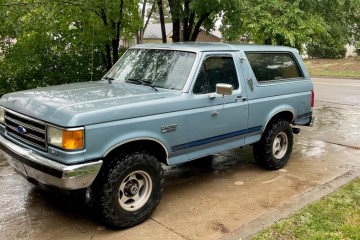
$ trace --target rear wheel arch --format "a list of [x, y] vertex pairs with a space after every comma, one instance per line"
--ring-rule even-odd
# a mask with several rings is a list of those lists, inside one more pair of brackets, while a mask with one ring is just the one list
[[268, 126], [277, 121], [282, 120], [283, 120], [289, 123], [290, 124], [294, 121], [294, 117], [295, 115], [293, 111], [289, 110], [285, 110], [277, 112], [267, 119], [267, 121], [262, 130], [262, 134], [265, 131]]

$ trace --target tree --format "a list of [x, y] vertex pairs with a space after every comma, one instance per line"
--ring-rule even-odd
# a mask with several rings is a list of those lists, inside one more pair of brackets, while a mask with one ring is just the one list
[[[34, 0], [10, 1], [1, 0], [0, 5], [0, 18], [3, 23], [0, 27], [0, 47], [2, 51], [0, 61], [0, 95], [10, 91], [77, 81], [85, 81], [98, 78], [107, 69], [119, 58], [119, 38], [133, 38], [134, 34], [140, 25], [137, 1], [119, 0], [115, 1], [105, 0], [96, 0], [88, 1], [84, 0], [72, 1], [60, 0], [39, 2]], [[17, 39], [16, 44], [8, 44], [9, 39]]]
[[161, 0], [157, 0], [158, 10], [159, 8], [160, 24], [161, 28], [162, 38], [163, 43], [166, 43], [167, 42], [165, 26], [164, 12], [163, 9], [163, 1]]
[[[304, 11], [300, 7], [300, 1], [296, 0], [297, 1], [258, 0], [252, 1], [248, 0], [243, 2], [241, 11], [238, 10], [239, 15], [232, 16], [239, 18], [237, 20], [232, 18], [232, 21], [239, 22], [241, 23], [241, 29], [240, 34], [248, 34], [251, 40], [256, 43], [292, 46], [301, 49], [303, 44], [308, 40], [314, 31], [322, 31], [322, 19], [315, 15], [311, 15]], [[227, 33], [227, 31], [230, 31], [234, 28], [228, 27], [225, 31], [225, 36], [230, 40], [234, 40], [235, 36]], [[227, 23], [231, 25], [229, 21]]]
[[[155, 0], [149, 0], [151, 1], [145, 0], [142, 1], [141, 12], [141, 16], [140, 20], [141, 24], [139, 30], [137, 34], [137, 43], [142, 43], [143, 38], [144, 34], [145, 31], [151, 18], [153, 15], [156, 9], [157, 4], [155, 4]], [[152, 4], [150, 8], [147, 8], [148, 4]], [[145, 18], [145, 14], [146, 16], [146, 21]]]
[[233, 4], [230, 2], [224, 2], [223, 11], [223, 24], [221, 27], [221, 31], [225, 40], [230, 41], [236, 41], [241, 36], [245, 37], [251, 42], [263, 44], [271, 44], [291, 46], [303, 50], [306, 45], [319, 52], [329, 52], [333, 56], [341, 56], [344, 51], [344, 45], [349, 42], [359, 38], [360, 32], [360, 0], [320, 0], [316, 1], [310, 0], [286, 0], [282, 1], [274, 0], [243, 0]]
[[[169, 5], [168, 0], [162, 0], [162, 6], [164, 18], [164, 22], [167, 23], [172, 23], [172, 17], [171, 19], [170, 9]], [[157, 5], [156, 3], [155, 8], [150, 20], [153, 23], [160, 23], [160, 16], [158, 4]]]
[[[108, 71], [114, 63], [118, 60], [119, 56], [118, 52], [120, 39], [120, 34], [124, 38], [132, 38], [134, 34], [141, 24], [139, 18], [137, 1], [125, 0], [119, 0], [113, 1], [109, 0], [103, 1], [97, 0], [93, 2], [89, 2], [85, 0], [79, 0], [76, 5], [81, 12], [86, 13], [93, 12], [97, 16], [92, 23], [94, 27], [93, 30], [99, 42], [105, 45], [105, 53], [102, 49], [103, 60]], [[87, 14], [81, 14], [79, 19], [80, 26], [90, 24], [87, 21]], [[63, 0], [57, 0], [60, 8], [65, 4], [75, 5]], [[99, 19], [101, 23], [100, 25]]]
[[330, 1], [320, 0], [314, 2], [309, 0], [302, 2], [302, 7], [311, 14], [318, 14], [323, 20], [323, 26], [325, 31], [314, 32], [311, 36], [311, 40], [307, 43], [307, 49], [310, 56], [322, 58], [341, 58], [345, 57], [346, 51], [345, 45], [348, 43], [354, 43], [355, 39], [359, 39], [360, 33], [360, 0], [350, 0]]
[[[222, 9], [222, 1], [236, 1], [234, 0], [210, 0], [206, 1], [196, 0], [169, 0], [170, 12], [172, 17], [173, 25], [173, 42], [186, 41], [195, 41], [199, 33], [202, 26], [207, 30], [213, 29], [216, 21], [219, 17]], [[181, 35], [181, 26], [183, 27], [182, 37]]]

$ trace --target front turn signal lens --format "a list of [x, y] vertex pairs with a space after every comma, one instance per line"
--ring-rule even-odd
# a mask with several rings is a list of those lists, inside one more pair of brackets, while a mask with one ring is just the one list
[[47, 134], [48, 144], [66, 150], [79, 150], [84, 149], [84, 129], [83, 127], [77, 128], [62, 128], [54, 126], [49, 125], [47, 130]]
[[68, 150], [76, 150], [83, 149], [84, 147], [84, 132], [83, 130], [79, 130], [73, 131], [64, 130], [63, 132], [62, 141], [62, 145], [63, 149]]

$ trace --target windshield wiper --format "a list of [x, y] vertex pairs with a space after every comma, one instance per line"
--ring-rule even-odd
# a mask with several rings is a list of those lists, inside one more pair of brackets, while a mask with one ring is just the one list
[[126, 78], [126, 82], [130, 82], [131, 84], [131, 82], [140, 84], [145, 86], [149, 86], [156, 91], [158, 91], [158, 89], [153, 85], [151, 81], [136, 79], [132, 78], [128, 78], [127, 80]]
[[107, 82], [110, 84], [111, 84], [113, 80], [114, 82], [115, 79], [114, 78], [105, 76], [105, 77], [102, 78], [109, 81]]

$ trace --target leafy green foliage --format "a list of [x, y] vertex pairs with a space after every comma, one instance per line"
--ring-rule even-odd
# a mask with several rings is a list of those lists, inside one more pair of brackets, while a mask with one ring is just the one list
[[320, 42], [320, 43], [316, 42], [312, 42], [307, 45], [307, 53], [309, 57], [316, 58], [333, 59], [337, 59], [344, 58], [346, 54], [346, 48], [344, 44], [333, 39], [327, 39], [327, 41]]
[[[301, 1], [298, 0], [294, 1], [289, 0], [285, 1], [271, 0], [256, 0], [254, 1], [246, 0], [242, 2], [242, 7], [232, 14], [232, 20], [227, 22], [227, 28], [222, 28], [224, 35], [228, 41], [233, 41], [236, 36], [231, 33], [233, 29], [240, 34], [247, 35], [248, 39], [253, 42], [263, 44], [269, 44], [291, 46], [302, 50], [303, 44], [309, 40], [311, 35], [315, 32], [324, 32], [322, 19], [316, 15], [309, 15], [306, 11], [302, 10], [300, 5]], [[234, 21], [236, 25], [232, 26]]]
[[295, 47], [303, 52], [305, 46], [309, 44], [309, 49], [311, 53], [316, 53], [321, 52], [320, 56], [325, 57], [338, 58], [343, 56], [344, 46], [351, 41], [360, 39], [360, 0], [344, 0], [336, 1], [320, 0], [316, 1], [310, 0], [286, 0], [282, 1], [276, 0], [239, 0], [235, 5], [230, 1], [224, 1], [223, 16], [223, 23], [221, 30], [225, 41], [236, 42], [241, 38], [252, 43], [282, 45]]
[[[0, 0], [0, 95], [12, 91], [63, 83], [97, 79], [116, 62], [123, 51], [120, 47], [120, 39], [133, 39], [139, 29], [141, 33], [144, 17], [139, 16], [139, 0], [79, 0], [75, 1], [65, 0]], [[165, 11], [169, 11], [174, 24], [173, 41], [195, 40], [201, 27], [209, 31], [213, 30], [217, 21], [222, 18], [221, 32], [225, 41], [238, 42], [244, 39], [252, 43], [284, 45], [295, 47], [302, 51], [305, 45], [311, 56], [317, 57], [338, 58], [343, 57], [345, 43], [360, 41], [360, 0], [301, 0], [207, 0], [163, 0]], [[156, 5], [157, 0], [147, 0], [149, 4]]]
[[359, 37], [360, 15], [360, 1], [356, 0], [351, 0], [329, 1], [321, 0], [319, 1], [306, 1], [303, 3], [303, 7], [310, 14], [316, 14], [322, 17], [325, 31], [319, 32], [314, 32], [311, 36], [311, 41], [308, 42], [308, 53], [310, 57], [327, 58], [341, 58], [345, 57], [346, 51], [345, 45], [355, 39]]
[[132, 38], [139, 25], [138, 6], [136, 1], [127, 0], [105, 1], [96, 0], [88, 1], [84, 0], [72, 1], [60, 0], [39, 2], [34, 0], [8, 1], [0, 0], [0, 20], [4, 23], [0, 27], [0, 84], [0, 95], [8, 92], [63, 83], [94, 80], [99, 79], [106, 69], [109, 69], [119, 56], [119, 38]]
[[[18, 42], [11, 48], [7, 51], [3, 61], [0, 61], [0, 95], [7, 92], [52, 85], [80, 81], [89, 81], [91, 78], [91, 61], [92, 55], [91, 50], [91, 46], [85, 45], [74, 47], [74, 43], [70, 44], [61, 38], [55, 39], [51, 36], [45, 36], [37, 32], [32, 32], [18, 38]], [[102, 66], [99, 55], [96, 51], [95, 55], [98, 55], [94, 62], [94, 66]], [[99, 79], [99, 73], [94, 70], [94, 79]]]

